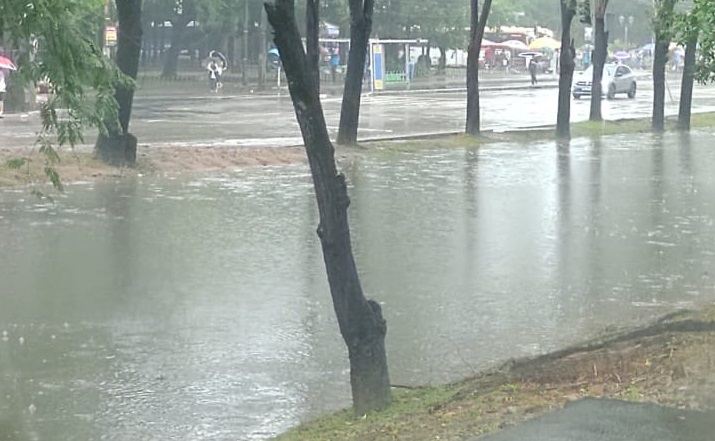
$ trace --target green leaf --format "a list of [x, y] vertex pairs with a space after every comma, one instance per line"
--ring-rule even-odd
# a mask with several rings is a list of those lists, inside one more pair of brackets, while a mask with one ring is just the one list
[[6, 161], [6, 166], [10, 169], [16, 170], [30, 163], [32, 159], [25, 157], [20, 157], [18, 158], [12, 158]]
[[52, 184], [54, 188], [61, 192], [65, 191], [64, 190], [59, 174], [55, 168], [49, 165], [44, 168], [45, 174]]

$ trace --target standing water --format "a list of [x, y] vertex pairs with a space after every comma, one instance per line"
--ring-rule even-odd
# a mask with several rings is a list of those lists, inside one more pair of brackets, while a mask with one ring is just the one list
[[[205, 440], [264, 439], [309, 418], [350, 404], [347, 354], [336, 327], [316, 232], [317, 216], [309, 173], [304, 165], [251, 169], [199, 178], [158, 179], [142, 178], [74, 185], [53, 204], [39, 202], [23, 190], [0, 192], [0, 437], [4, 439]], [[715, 153], [710, 147], [711, 131], [686, 137], [614, 136], [595, 141], [575, 139], [568, 148], [548, 142], [530, 145], [494, 144], [471, 150], [425, 151], [365, 158], [342, 164], [351, 186], [351, 221], [356, 255], [366, 294], [382, 302], [388, 323], [388, 355], [394, 384], [442, 383], [463, 377], [508, 358], [541, 353], [587, 338], [607, 326], [637, 323], [667, 311], [715, 300], [715, 174]]]

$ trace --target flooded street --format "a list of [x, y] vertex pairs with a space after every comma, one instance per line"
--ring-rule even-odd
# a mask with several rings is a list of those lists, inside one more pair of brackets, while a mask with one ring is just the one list
[[[22, 440], [227, 440], [264, 439], [309, 418], [350, 404], [347, 354], [337, 329], [316, 234], [317, 212], [306, 165], [253, 168], [219, 175], [170, 179], [142, 178], [73, 185], [53, 203], [40, 203], [24, 189], [0, 192], [0, 433], [18, 431]], [[661, 138], [644, 134], [573, 140], [569, 148], [548, 142], [533, 144], [487, 144], [478, 149], [379, 154], [341, 164], [349, 180], [354, 247], [366, 294], [382, 302], [388, 325], [387, 348], [393, 384], [413, 385], [453, 381], [512, 357], [543, 353], [594, 335], [606, 327], [642, 322], [663, 313], [715, 299], [715, 157], [710, 130], [685, 135], [669, 134]]]

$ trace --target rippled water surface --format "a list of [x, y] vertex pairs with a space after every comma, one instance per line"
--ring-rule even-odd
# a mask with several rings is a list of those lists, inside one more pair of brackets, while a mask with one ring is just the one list
[[[74, 185], [53, 204], [40, 203], [24, 191], [0, 192], [0, 435], [17, 433], [16, 439], [197, 440], [265, 439], [312, 416], [350, 404], [347, 357], [335, 323], [315, 229], [317, 216], [308, 169], [300, 165], [254, 169], [205, 177], [124, 180]], [[388, 345], [392, 381], [401, 384], [439, 383], [454, 380], [508, 358], [547, 351], [584, 338], [608, 326], [639, 322], [674, 309], [715, 300], [715, 179], [711, 132], [700, 132], [691, 137], [635, 135], [573, 141], [568, 149], [549, 143], [527, 145], [493, 144], [474, 150], [425, 151], [377, 156], [342, 164], [351, 186], [351, 220], [356, 254], [366, 293], [382, 302], [389, 326]]]

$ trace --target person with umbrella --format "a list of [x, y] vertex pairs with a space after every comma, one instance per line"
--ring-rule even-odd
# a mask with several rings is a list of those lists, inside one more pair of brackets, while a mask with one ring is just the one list
[[4, 71], [1, 67], [0, 69], [0, 119], [5, 117], [4, 116], [4, 96], [6, 92], [6, 83], [5, 78]]
[[211, 51], [209, 55], [210, 60], [207, 66], [211, 92], [215, 92], [222, 87], [221, 78], [223, 71], [227, 69], [228, 65], [226, 57], [218, 51]]
[[535, 57], [531, 57], [529, 61], [528, 68], [531, 78], [531, 85], [533, 86], [537, 84], [538, 82], [536, 75], [537, 71], [537, 65]]
[[6, 93], [7, 87], [5, 76], [5, 69], [16, 70], [16, 67], [11, 60], [5, 57], [0, 56], [0, 118], [4, 118], [4, 97]]

